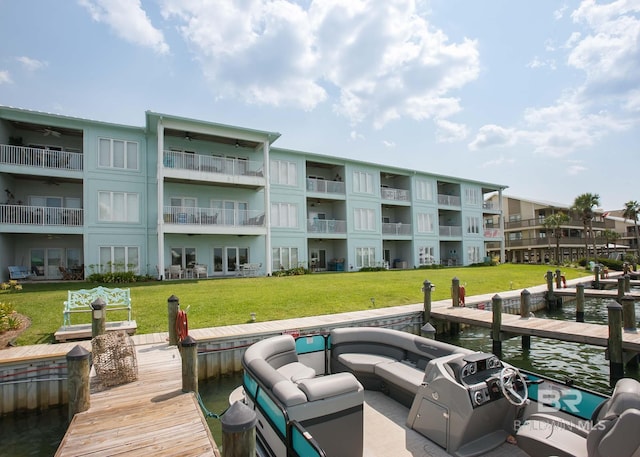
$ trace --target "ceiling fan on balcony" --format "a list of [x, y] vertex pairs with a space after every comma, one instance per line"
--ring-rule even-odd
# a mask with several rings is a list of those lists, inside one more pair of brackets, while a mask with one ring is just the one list
[[43, 136], [49, 136], [60, 137], [61, 135], [61, 133], [57, 131], [50, 128], [44, 128], [40, 131], [43, 133]]

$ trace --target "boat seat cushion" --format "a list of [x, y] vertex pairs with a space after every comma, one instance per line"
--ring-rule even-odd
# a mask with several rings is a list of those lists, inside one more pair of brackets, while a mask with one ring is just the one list
[[418, 369], [411, 364], [401, 361], [402, 362], [384, 363], [378, 364], [375, 366], [374, 373], [388, 383], [392, 384], [401, 388], [406, 391], [410, 392], [414, 395], [416, 394], [424, 379], [424, 372]]
[[517, 434], [517, 445], [528, 454], [534, 456], [539, 455], [563, 457], [587, 457], [586, 434], [585, 428], [576, 427], [568, 421], [549, 414], [538, 413], [534, 414], [519, 427]]
[[297, 385], [301, 391], [305, 394], [308, 401], [314, 401], [336, 396], [352, 392], [357, 392], [363, 389], [361, 385], [353, 375], [349, 373], [339, 373], [331, 375], [301, 380]]
[[307, 366], [302, 363], [298, 362], [293, 362], [282, 366], [276, 370], [279, 373], [288, 379], [295, 383], [296, 383], [304, 379], [310, 379], [316, 377], [316, 371], [312, 368]]
[[307, 403], [307, 398], [304, 393], [300, 390], [296, 384], [288, 380], [284, 380], [279, 382], [272, 387], [272, 391], [277, 398], [286, 406], [293, 406]]
[[363, 353], [343, 353], [338, 356], [338, 361], [356, 373], [366, 373], [373, 374], [377, 364], [386, 364], [396, 362], [396, 359], [390, 357], [373, 354]]

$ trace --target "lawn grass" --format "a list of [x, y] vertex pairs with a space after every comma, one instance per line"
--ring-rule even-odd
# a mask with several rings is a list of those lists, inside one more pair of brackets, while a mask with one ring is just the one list
[[[467, 296], [524, 288], [546, 283], [544, 274], [550, 270], [555, 271], [556, 266], [503, 264], [491, 267], [471, 267], [344, 273], [321, 273], [299, 276], [189, 280], [120, 284], [105, 284], [106, 287], [131, 287], [133, 317], [138, 323], [138, 334], [167, 331], [167, 299], [173, 295], [179, 298], [182, 310], [189, 306], [189, 328], [203, 328], [250, 322], [252, 311], [259, 321], [265, 321], [344, 312], [423, 302], [422, 284], [427, 279], [437, 286], [432, 293], [432, 301], [450, 298], [451, 280], [456, 276], [465, 287]], [[99, 284], [82, 282], [61, 282], [57, 283], [24, 283], [21, 291], [0, 291], [0, 302], [10, 303], [18, 313], [25, 315], [31, 320], [31, 326], [16, 340], [19, 345], [37, 344], [54, 342], [53, 335], [62, 324], [63, 303], [67, 297], [67, 291], [94, 287]], [[584, 269], [565, 268], [561, 269], [567, 280], [589, 275]], [[107, 316], [108, 321], [126, 320], [126, 311], [110, 311]], [[72, 323], [90, 323], [90, 313], [72, 314]]]

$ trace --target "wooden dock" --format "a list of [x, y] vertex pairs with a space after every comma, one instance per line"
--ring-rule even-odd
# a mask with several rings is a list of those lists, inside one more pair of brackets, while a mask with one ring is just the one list
[[[595, 289], [584, 287], [584, 296], [587, 298], [593, 298], [616, 299], [618, 298], [618, 294], [617, 290], [605, 290]], [[577, 288], [561, 288], [554, 290], [554, 294], [560, 296], [569, 296], [576, 297], [577, 293]], [[640, 300], [640, 292], [636, 291], [632, 291], [630, 292], [625, 292], [625, 296], [626, 295], [633, 297], [636, 301]]]
[[93, 378], [89, 410], [75, 415], [56, 453], [55, 457], [104, 456], [126, 455], [131, 456], [221, 456], [194, 394], [182, 392], [181, 358], [176, 346], [156, 342], [155, 344], [136, 346], [138, 370], [138, 381], [98, 391], [99, 385]]
[[[503, 313], [501, 319], [501, 332], [507, 337], [518, 335], [533, 336], [570, 342], [582, 343], [606, 348], [608, 343], [609, 330], [607, 325], [594, 324], [534, 317], [522, 318], [518, 315], [514, 315]], [[469, 307], [450, 307], [434, 306], [431, 311], [431, 317], [452, 322], [487, 328], [492, 328], [493, 316], [492, 312]], [[623, 339], [622, 346], [624, 350], [636, 353], [640, 352], [640, 333], [623, 331]]]

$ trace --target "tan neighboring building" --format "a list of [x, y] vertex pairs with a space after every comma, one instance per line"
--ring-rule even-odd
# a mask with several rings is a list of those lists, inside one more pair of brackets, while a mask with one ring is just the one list
[[[561, 226], [561, 234], [559, 242], [559, 262], [574, 262], [586, 257], [584, 227], [581, 220], [570, 213], [570, 205], [557, 203], [524, 199], [503, 195], [501, 204], [504, 219], [505, 261], [515, 263], [555, 263], [557, 240], [552, 230], [544, 227], [545, 218], [557, 212], [565, 212], [571, 219]], [[623, 254], [631, 249], [635, 249], [634, 221], [626, 220], [613, 211], [607, 212], [596, 208], [593, 224], [598, 255], [604, 257], [614, 257], [616, 253]], [[487, 254], [493, 258], [500, 258], [499, 246], [489, 245]], [[500, 222], [498, 216], [485, 219], [485, 227], [498, 227]], [[618, 238], [613, 244], [604, 236], [607, 229], [618, 233]], [[490, 197], [487, 202], [496, 206], [500, 197], [496, 194]], [[592, 242], [589, 236], [587, 251], [592, 252]]]

